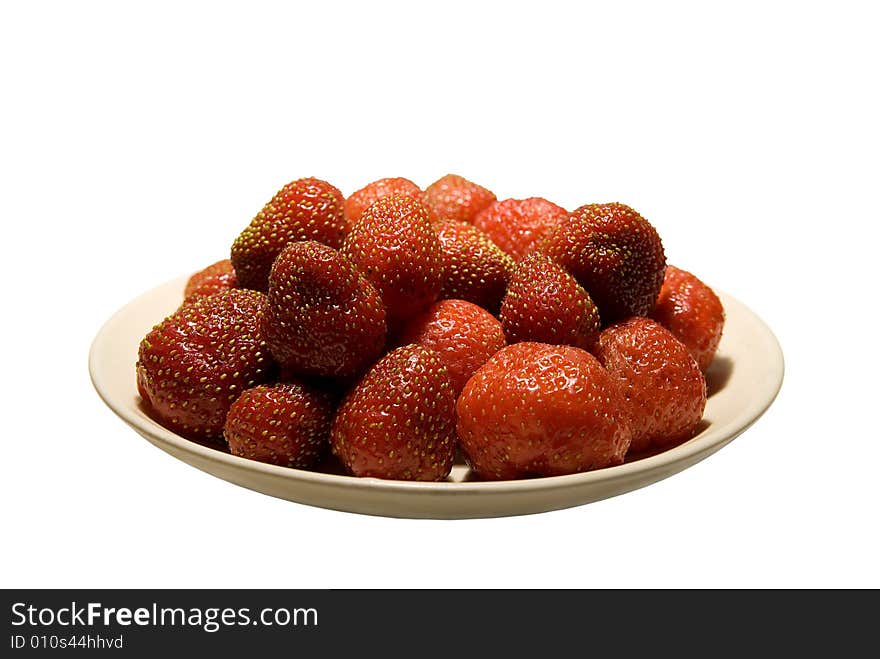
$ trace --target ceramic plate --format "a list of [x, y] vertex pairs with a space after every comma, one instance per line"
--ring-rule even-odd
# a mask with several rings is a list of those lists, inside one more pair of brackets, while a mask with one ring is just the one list
[[783, 358], [779, 344], [768, 327], [742, 303], [720, 292], [727, 316], [723, 339], [707, 375], [709, 395], [703, 423], [694, 439], [667, 451], [608, 468], [580, 474], [515, 481], [493, 482], [470, 481], [467, 466], [457, 463], [447, 483], [407, 482], [345, 476], [331, 468], [319, 473], [253, 462], [182, 438], [153, 421], [143, 409], [135, 384], [135, 364], [139, 342], [151, 327], [180, 305], [186, 277], [160, 286], [134, 300], [111, 317], [97, 334], [90, 351], [89, 366], [94, 386], [105, 403], [140, 435], [171, 455], [199, 469], [243, 487], [299, 503], [350, 512], [398, 517], [455, 519], [528, 514], [581, 505], [640, 488], [677, 473], [716, 452], [753, 424], [773, 402], [783, 380]]

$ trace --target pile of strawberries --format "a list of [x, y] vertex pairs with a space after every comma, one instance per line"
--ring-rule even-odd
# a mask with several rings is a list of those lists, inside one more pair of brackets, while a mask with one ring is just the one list
[[619, 464], [628, 456], [670, 447], [694, 436], [706, 404], [705, 370], [713, 358], [724, 324], [724, 309], [713, 291], [690, 273], [666, 265], [662, 243], [654, 227], [630, 207], [617, 203], [584, 205], [570, 212], [542, 198], [496, 200], [494, 193], [459, 176], [448, 174], [424, 190], [405, 178], [380, 179], [345, 198], [334, 185], [309, 177], [284, 185], [234, 241], [230, 257], [191, 276], [182, 306], [148, 333], [139, 346], [137, 388], [157, 421], [188, 439], [226, 446], [234, 455], [289, 467], [314, 468], [332, 453], [350, 475], [407, 480], [441, 480], [447, 477], [459, 449], [478, 478], [495, 480], [567, 474]]

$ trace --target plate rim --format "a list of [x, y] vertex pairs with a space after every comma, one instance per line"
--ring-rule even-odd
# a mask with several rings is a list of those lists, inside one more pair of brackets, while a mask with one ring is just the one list
[[244, 458], [191, 441], [167, 429], [145, 415], [138, 415], [127, 405], [117, 403], [117, 399], [103, 381], [99, 368], [103, 355], [102, 347], [109, 339], [115, 326], [130, 308], [163, 289], [179, 285], [181, 293], [188, 274], [167, 281], [144, 292], [120, 307], [104, 321], [89, 347], [88, 365], [91, 382], [102, 401], [123, 421], [150, 442], [168, 445], [179, 451], [189, 453], [209, 462], [218, 462], [234, 469], [260, 472], [266, 476], [277, 477], [319, 485], [343, 486], [352, 489], [382, 490], [410, 494], [429, 493], [439, 495], [459, 494], [463, 495], [496, 494], [591, 484], [654, 472], [675, 464], [693, 462], [703, 453], [712, 453], [739, 436], [759, 419], [776, 400], [784, 380], [785, 362], [780, 343], [770, 327], [755, 313], [735, 297], [714, 287], [726, 310], [737, 305], [761, 329], [778, 364], [773, 381], [764, 384], [764, 394], [756, 397], [757, 401], [745, 410], [738, 423], [723, 432], [700, 435], [677, 446], [631, 462], [580, 473], [517, 480], [495, 481], [434, 482], [394, 480], [318, 472], [269, 464]]

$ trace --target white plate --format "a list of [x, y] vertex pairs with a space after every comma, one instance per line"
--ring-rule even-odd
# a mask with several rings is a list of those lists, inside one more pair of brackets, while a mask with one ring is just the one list
[[723, 339], [707, 377], [709, 396], [701, 432], [690, 441], [661, 453], [616, 466], [580, 474], [515, 481], [491, 482], [468, 481], [468, 467], [457, 463], [448, 482], [434, 483], [392, 481], [299, 470], [250, 461], [185, 439], [160, 426], [144, 412], [136, 389], [135, 366], [139, 342], [151, 327], [179, 306], [186, 278], [178, 279], [152, 290], [129, 303], [107, 321], [94, 340], [89, 357], [90, 374], [96, 390], [110, 408], [144, 438], [180, 460], [227, 481], [277, 497], [304, 504], [345, 511], [385, 516], [445, 519], [491, 517], [534, 513], [580, 505], [618, 495], [650, 484], [681, 471], [719, 450], [749, 427], [765, 412], [777, 395], [783, 379], [783, 358], [779, 344], [769, 328], [741, 302], [719, 291], [727, 316]]

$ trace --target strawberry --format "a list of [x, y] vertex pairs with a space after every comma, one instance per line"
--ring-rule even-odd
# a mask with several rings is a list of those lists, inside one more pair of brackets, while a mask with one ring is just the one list
[[551, 344], [566, 344], [588, 349], [598, 335], [600, 326], [598, 311], [591, 298], [570, 274], [543, 254], [534, 252], [517, 265], [501, 307], [500, 318], [508, 343], [530, 341]]
[[483, 479], [504, 480], [528, 477], [570, 474], [622, 463], [630, 441], [630, 431], [619, 385], [588, 352], [574, 347], [524, 342], [506, 347], [494, 355], [467, 383], [457, 402], [457, 430], [462, 448], [472, 469]]
[[233, 289], [208, 296], [194, 298], [152, 329], [141, 342], [136, 369], [138, 390], [159, 421], [170, 430], [192, 439], [222, 441], [222, 433], [228, 408], [241, 392], [268, 379], [273, 365], [259, 321], [269, 307], [265, 295], [254, 291]]
[[443, 261], [444, 279], [440, 294], [440, 298], [459, 299], [466, 300], [483, 307], [493, 313], [497, 313], [514, 266], [513, 260], [496, 245], [481, 231], [469, 223], [457, 220], [443, 220], [433, 224], [440, 241]]
[[377, 291], [340, 252], [314, 241], [302, 241], [289, 244], [276, 259], [271, 272], [268, 297], [269, 305], [263, 320], [263, 326], [270, 351], [285, 372], [299, 375], [344, 379], [357, 375], [379, 356], [384, 347], [386, 329], [385, 310]]
[[523, 199], [509, 199], [494, 202], [478, 214], [473, 221], [474, 225], [486, 233], [492, 241], [517, 261], [534, 251], [552, 232], [560, 220], [566, 217], [568, 213], [565, 209], [545, 199], [538, 197]]
[[713, 290], [692, 274], [670, 265], [666, 270], [665, 279], [656, 304], [650, 316], [673, 333], [690, 351], [696, 360], [701, 370], [705, 371], [711, 364], [720, 341], [725, 320], [725, 312], [720, 300]]
[[452, 174], [447, 174], [426, 188], [424, 198], [429, 207], [433, 210], [436, 220], [453, 219], [471, 222], [475, 216], [490, 204], [496, 200], [494, 193], [460, 176]]
[[331, 446], [350, 474], [388, 479], [434, 481], [442, 480], [450, 473], [456, 449], [455, 422], [455, 394], [442, 358], [434, 351], [417, 345], [407, 345], [390, 352], [375, 364], [343, 401], [333, 422], [331, 433]]
[[460, 393], [467, 381], [480, 366], [505, 345], [504, 333], [498, 320], [483, 308], [466, 301], [449, 299], [437, 302], [425, 312], [409, 321], [401, 334], [400, 344], [418, 344], [436, 351], [446, 366], [456, 395]]
[[607, 324], [631, 316], [645, 316], [654, 306], [664, 279], [665, 257], [661, 241], [654, 227], [631, 208], [619, 203], [584, 205], [561, 220], [541, 249], [549, 256], [572, 274], [597, 304], [603, 322]]
[[263, 208], [232, 244], [231, 261], [241, 287], [267, 292], [271, 264], [288, 243], [297, 241], [313, 240], [335, 248], [340, 247], [349, 227], [343, 215], [344, 197], [338, 189], [325, 181], [313, 178], [306, 178], [293, 181], [284, 186]]
[[621, 383], [630, 413], [633, 437], [630, 451], [636, 453], [652, 448], [664, 448], [691, 438], [702, 417], [706, 402], [706, 383], [698, 365], [686, 347], [667, 330], [650, 319], [636, 317], [615, 324], [603, 330], [593, 350], [610, 375]]
[[438, 298], [443, 281], [443, 268], [440, 242], [429, 221], [428, 211], [420, 201], [401, 194], [395, 194], [381, 198], [368, 208], [354, 225], [343, 243], [342, 251], [380, 292], [388, 313], [389, 322], [395, 324], [424, 310]]
[[241, 457], [282, 466], [307, 469], [313, 466], [322, 455], [327, 446], [333, 413], [333, 407], [329, 396], [300, 382], [289, 382], [255, 387], [247, 390], [232, 404], [226, 419], [224, 434], [232, 454]]
[[226, 259], [217, 262], [192, 275], [187, 282], [184, 293], [184, 298], [188, 299], [194, 296], [207, 296], [225, 290], [237, 288], [237, 280], [230, 260]]
[[402, 194], [421, 201], [423, 193], [420, 187], [408, 179], [399, 177], [397, 178], [384, 178], [373, 182], [353, 193], [345, 200], [344, 209], [345, 218], [351, 224], [360, 219], [365, 210], [380, 198], [394, 194]]

